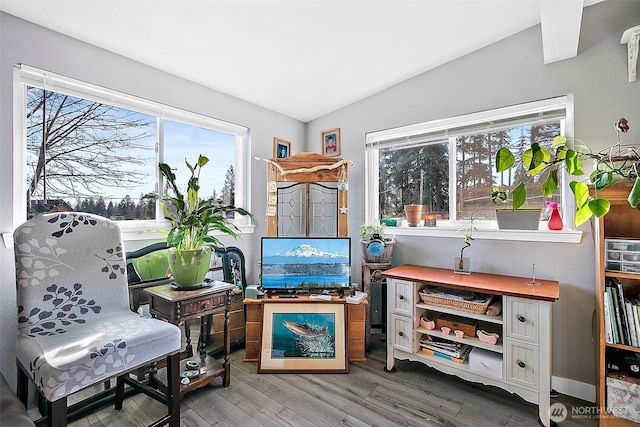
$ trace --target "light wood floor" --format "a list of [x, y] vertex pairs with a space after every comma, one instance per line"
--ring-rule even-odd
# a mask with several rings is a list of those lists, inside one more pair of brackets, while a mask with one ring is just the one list
[[[367, 362], [351, 363], [349, 374], [256, 374], [256, 363], [243, 363], [244, 348], [232, 352], [231, 386], [223, 388], [218, 379], [207, 386], [186, 395], [181, 406], [181, 426], [431, 426], [511, 426], [515, 427], [538, 426], [536, 406], [497, 388], [476, 385], [442, 374], [419, 363], [404, 361], [397, 362], [394, 372], [386, 372], [384, 342], [374, 336]], [[70, 423], [72, 427], [97, 426], [143, 426], [160, 416], [163, 406], [141, 393], [125, 399], [123, 410], [115, 411], [111, 405]], [[569, 416], [559, 427], [597, 426], [597, 420], [592, 417], [579, 418], [571, 413], [571, 407], [592, 409], [593, 404], [563, 396], [551, 401], [563, 403], [568, 408]]]

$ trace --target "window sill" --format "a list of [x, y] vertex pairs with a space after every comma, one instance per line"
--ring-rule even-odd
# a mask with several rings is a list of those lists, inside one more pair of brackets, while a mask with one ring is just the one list
[[[167, 224], [159, 223], [155, 223], [149, 224], [149, 222], [141, 221], [131, 221], [125, 224], [119, 223], [121, 228], [124, 241], [136, 241], [159, 240], [165, 240], [167, 237], [168, 228]], [[236, 224], [241, 234], [250, 234], [254, 233], [255, 225], [249, 224]], [[210, 234], [217, 237], [220, 236], [224, 236], [227, 234], [217, 231]]]
[[[554, 231], [545, 229], [533, 230], [503, 230], [495, 228], [479, 228], [473, 232], [473, 238], [477, 240], [503, 240], [514, 241], [537, 242], [568, 243], [576, 244], [581, 242], [583, 232], [574, 230], [564, 230]], [[448, 224], [443, 226], [429, 227], [422, 226], [414, 227], [403, 226], [395, 227], [386, 226], [384, 232], [387, 237], [396, 236], [446, 237], [462, 238], [468, 225], [460, 224], [456, 226]]]

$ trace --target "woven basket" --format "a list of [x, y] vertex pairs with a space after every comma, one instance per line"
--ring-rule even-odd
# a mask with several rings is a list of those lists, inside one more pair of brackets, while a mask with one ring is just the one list
[[370, 241], [364, 240], [360, 240], [362, 248], [363, 256], [367, 262], [374, 263], [388, 263], [390, 260], [394, 246], [395, 241], [385, 240], [385, 246], [383, 254], [376, 256], [372, 256], [368, 255], [367, 250], [367, 246]]
[[[485, 301], [479, 302], [475, 302], [452, 298], [447, 298], [442, 296], [429, 294], [421, 291], [419, 294], [423, 302], [430, 305], [454, 309], [460, 311], [470, 312], [476, 314], [484, 314], [486, 311], [491, 301], [492, 296], [488, 295]], [[486, 295], [480, 295], [483, 297]]]

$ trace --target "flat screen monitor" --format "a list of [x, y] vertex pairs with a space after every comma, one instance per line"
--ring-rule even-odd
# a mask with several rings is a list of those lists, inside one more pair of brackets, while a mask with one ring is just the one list
[[342, 295], [345, 289], [349, 289], [351, 282], [351, 238], [313, 237], [263, 237], [261, 244], [261, 282], [262, 290], [267, 293], [279, 292], [298, 293], [336, 290]]

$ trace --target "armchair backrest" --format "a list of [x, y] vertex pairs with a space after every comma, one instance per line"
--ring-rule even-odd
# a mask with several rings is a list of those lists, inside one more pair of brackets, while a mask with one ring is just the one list
[[29, 220], [17, 228], [14, 233], [14, 250], [16, 266], [17, 299], [19, 322], [19, 333], [44, 336], [57, 334], [69, 326], [83, 323], [87, 317], [122, 310], [129, 310], [125, 263], [121, 232], [116, 223], [100, 216], [84, 213], [66, 212], [39, 215]]
[[229, 247], [213, 247], [217, 256], [222, 257], [223, 277], [225, 282], [234, 284], [241, 283], [244, 291], [247, 286], [245, 263], [245, 259], [242, 251], [236, 247], [231, 246]]

